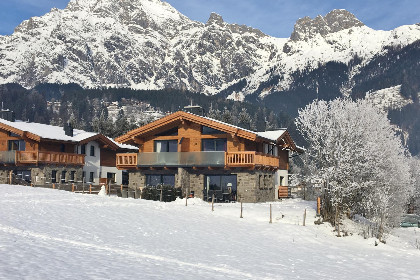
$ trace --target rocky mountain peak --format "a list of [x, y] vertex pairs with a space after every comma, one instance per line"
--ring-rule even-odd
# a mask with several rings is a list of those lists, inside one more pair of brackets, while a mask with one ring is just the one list
[[223, 26], [224, 25], [224, 21], [221, 15], [220, 15], [216, 13], [212, 12], [207, 22], [206, 21], [206, 26], [208, 26], [214, 24], [219, 26]]
[[292, 41], [307, 40], [314, 38], [319, 33], [323, 38], [328, 34], [336, 32], [354, 27], [363, 26], [364, 24], [360, 21], [351, 13], [345, 10], [341, 9], [339, 10], [334, 10], [330, 12], [324, 17], [319, 15], [313, 19], [309, 17], [305, 17], [300, 19], [296, 22], [295, 26], [290, 38]]

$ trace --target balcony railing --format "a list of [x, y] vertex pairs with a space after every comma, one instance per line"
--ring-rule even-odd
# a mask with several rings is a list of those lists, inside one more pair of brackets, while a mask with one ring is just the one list
[[4, 163], [13, 164], [36, 164], [40, 163], [47, 164], [72, 165], [84, 165], [85, 162], [84, 155], [67, 153], [42, 152], [40, 151], [6, 151], [4, 152], [0, 152], [0, 162]]
[[164, 152], [160, 153], [135, 153], [117, 154], [117, 159], [116, 164], [119, 169], [128, 169], [140, 167], [248, 167], [258, 167], [256, 166], [275, 168], [279, 168], [279, 158], [254, 152]]
[[3, 151], [1, 152], [0, 153], [0, 163], [5, 164], [15, 164], [16, 156], [16, 151]]
[[258, 166], [274, 168], [279, 168], [279, 158], [272, 156], [259, 153], [250, 151], [251, 152], [226, 152], [226, 166], [231, 167], [253, 167]]

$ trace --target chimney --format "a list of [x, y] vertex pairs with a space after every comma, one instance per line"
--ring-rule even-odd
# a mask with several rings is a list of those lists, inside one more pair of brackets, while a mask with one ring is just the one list
[[73, 128], [71, 124], [69, 123], [71, 122], [68, 122], [64, 124], [64, 127], [65, 135], [72, 137], [73, 137]]
[[184, 111], [197, 115], [202, 116], [206, 115], [205, 114], [204, 108], [200, 107], [202, 106], [196, 105], [189, 105], [184, 107]]

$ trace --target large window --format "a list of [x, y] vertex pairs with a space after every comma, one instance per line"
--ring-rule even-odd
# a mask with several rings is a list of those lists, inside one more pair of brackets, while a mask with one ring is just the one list
[[116, 184], [116, 173], [107, 172], [107, 178], [110, 182], [114, 184], [115, 182]]
[[8, 149], [12, 151], [13, 150], [21, 151], [25, 151], [26, 145], [24, 140], [9, 140], [8, 143]]
[[228, 140], [219, 138], [220, 139], [202, 139], [202, 151], [226, 151], [227, 149], [227, 141]]
[[225, 132], [215, 129], [205, 126], [202, 126], [202, 134], [206, 135], [219, 134], [226, 134]]
[[166, 185], [175, 186], [175, 175], [170, 175], [172, 174], [166, 175], [159, 174], [155, 175], [146, 175], [146, 185], [151, 186]]
[[178, 142], [177, 140], [155, 140], [154, 143], [155, 147], [155, 152], [177, 152]]
[[237, 175], [206, 175], [205, 178], [205, 183], [204, 194], [205, 200], [211, 200], [214, 195], [216, 201], [227, 202], [232, 201], [236, 201], [237, 193]]

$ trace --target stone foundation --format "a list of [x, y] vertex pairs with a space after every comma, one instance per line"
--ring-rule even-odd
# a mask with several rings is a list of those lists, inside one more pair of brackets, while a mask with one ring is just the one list
[[145, 170], [129, 171], [129, 187], [133, 189], [141, 189], [146, 186], [146, 174], [175, 174], [175, 187], [181, 187], [184, 194], [194, 192], [194, 196], [203, 199], [204, 197], [204, 185], [205, 175], [237, 175], [237, 200], [251, 203], [273, 201], [275, 200], [275, 179], [274, 172], [255, 170], [240, 170], [236, 171], [222, 170], [194, 170], [190, 168], [180, 168], [172, 170]]

